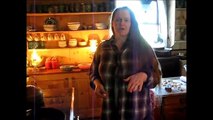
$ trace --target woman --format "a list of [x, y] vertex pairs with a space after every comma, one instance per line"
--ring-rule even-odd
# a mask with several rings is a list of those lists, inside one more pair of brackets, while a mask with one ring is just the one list
[[91, 87], [95, 90], [96, 95], [103, 97], [102, 113], [101, 120], [149, 120], [153, 119], [152, 114], [152, 108], [150, 98], [150, 88], [154, 88], [158, 84], [160, 83], [161, 73], [160, 67], [155, 54], [149, 44], [144, 40], [139, 31], [138, 24], [132, 11], [127, 7], [122, 7], [114, 10], [112, 14], [111, 23], [111, 27], [113, 35], [110, 39], [106, 41], [101, 43], [98, 47], [94, 55], [90, 70]]

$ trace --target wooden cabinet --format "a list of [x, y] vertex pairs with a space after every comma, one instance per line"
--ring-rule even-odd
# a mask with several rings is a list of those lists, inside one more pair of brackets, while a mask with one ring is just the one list
[[163, 120], [186, 120], [186, 94], [178, 94], [180, 95], [175, 95], [167, 96], [162, 98], [162, 105], [160, 109], [161, 109], [161, 114], [163, 115], [161, 115]]
[[73, 85], [75, 89], [75, 93], [74, 108], [74, 112], [75, 116], [79, 116], [81, 118], [89, 118], [100, 117], [101, 113], [102, 100], [101, 98], [97, 98], [90, 86], [89, 81], [90, 83], [89, 77], [87, 72], [82, 72], [80, 73], [75, 73], [71, 74], [71, 77]]
[[[181, 90], [175, 89], [177, 88], [172, 87], [172, 91], [170, 92], [166, 91], [164, 86], [159, 87], [158, 85], [153, 91], [155, 95], [155, 99], [154, 116], [155, 120], [184, 120], [188, 119], [186, 117], [186, 84], [183, 84]], [[180, 81], [179, 77], [172, 77], [168, 78], [163, 78], [162, 81], [165, 82], [165, 80], [176, 81]], [[174, 86], [176, 83], [180, 83], [182, 82], [176, 82], [175, 84], [171, 84]]]
[[178, 41], [185, 41], [186, 39], [186, 8], [176, 8], [176, 14], [175, 12], [176, 16], [176, 17], [175, 21], [176, 20], [175, 24], [176, 24], [175, 32], [176, 36], [175, 34], [175, 40]]
[[173, 49], [186, 49], [186, 40], [187, 36], [186, 36], [187, 34], [187, 30], [186, 25], [187, 27], [186, 23], [187, 19], [186, 12], [186, 0], [176, 0], [175, 18], [175, 43], [173, 47]]
[[186, 115], [186, 94], [176, 94], [178, 95], [174, 95], [166, 96], [162, 97], [161, 102], [162, 102], [160, 106], [156, 107], [154, 110], [154, 116], [155, 120], [187, 120]]
[[38, 87], [42, 90], [44, 97], [45, 107], [51, 107], [56, 108], [64, 112], [65, 113], [67, 118], [69, 118], [70, 109], [71, 97], [72, 87], [72, 83], [73, 82], [69, 81], [69, 76], [65, 74], [51, 74], [49, 75], [35, 75], [29, 76], [29, 78], [27, 82], [27, 85], [34, 85]]
[[90, 88], [88, 72], [78, 72], [80, 73], [55, 74], [35, 75], [33, 75], [29, 76], [29, 80], [27, 82], [28, 85], [31, 84], [35, 85], [41, 89], [42, 90], [44, 94], [45, 106], [48, 107], [53, 107], [62, 110], [66, 115], [68, 120], [69, 117], [71, 102], [71, 97], [72, 87], [74, 87], [74, 116], [78, 116], [81, 118], [89, 118], [100, 117], [101, 113], [101, 111], [102, 99], [96, 97], [92, 89]]

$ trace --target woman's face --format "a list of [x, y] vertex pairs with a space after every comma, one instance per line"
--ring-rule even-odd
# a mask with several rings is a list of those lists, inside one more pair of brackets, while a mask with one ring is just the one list
[[130, 14], [129, 14], [128, 10], [120, 10], [116, 12], [114, 18], [112, 22], [112, 26], [114, 30], [114, 34], [118, 36], [127, 36], [129, 32], [131, 24]]

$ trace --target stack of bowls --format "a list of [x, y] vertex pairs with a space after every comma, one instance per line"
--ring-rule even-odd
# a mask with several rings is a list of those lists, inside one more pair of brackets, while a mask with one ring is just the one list
[[58, 42], [58, 46], [62, 48], [66, 47], [67, 45], [66, 40], [59, 40]]
[[45, 31], [55, 31], [56, 29], [56, 25], [52, 24], [44, 24], [43, 27]]
[[43, 26], [44, 30], [49, 32], [50, 31], [55, 31], [57, 28], [57, 22], [55, 18], [48, 17], [45, 21]]
[[97, 29], [106, 29], [107, 27], [108, 26], [104, 23], [95, 23], [96, 30]]
[[80, 22], [68, 22], [67, 25], [70, 31], [71, 30], [78, 30], [80, 27]]

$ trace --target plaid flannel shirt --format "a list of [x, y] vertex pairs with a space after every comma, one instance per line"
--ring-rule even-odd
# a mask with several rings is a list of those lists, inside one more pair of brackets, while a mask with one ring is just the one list
[[[140, 64], [144, 56], [141, 54], [137, 56], [133, 53], [139, 53], [130, 48], [131, 41], [126, 41], [123, 46], [121, 51], [116, 47], [114, 37], [112, 37], [106, 41], [101, 43], [98, 47], [94, 56], [90, 71], [90, 77], [91, 81], [90, 84], [93, 89], [95, 88], [93, 81], [96, 79], [100, 81], [103, 85], [105, 89], [109, 94], [108, 98], [103, 100], [102, 115], [102, 120], [143, 120], [147, 119], [148, 120], [152, 120], [152, 110], [150, 98], [150, 88], [153, 88], [158, 82], [160, 78], [160, 71], [159, 64], [153, 51], [151, 49], [151, 53], [148, 58], [149, 58], [147, 62], [143, 64]], [[139, 72], [143, 72], [147, 73], [148, 77], [146, 82], [144, 83], [143, 88], [141, 92], [135, 92], [131, 93], [127, 92], [128, 83], [123, 81], [126, 77]]]

